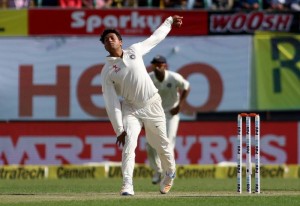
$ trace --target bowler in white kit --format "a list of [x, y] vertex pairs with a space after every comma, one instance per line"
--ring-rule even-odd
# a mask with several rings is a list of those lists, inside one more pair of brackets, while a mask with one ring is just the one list
[[161, 98], [149, 75], [148, 74], [142, 57], [147, 53], [165, 38], [173, 27], [180, 27], [182, 23], [182, 17], [175, 15], [166, 19], [159, 28], [155, 30], [151, 36], [143, 41], [132, 45], [127, 49], [122, 49], [122, 38], [119, 32], [114, 29], [105, 29], [101, 35], [100, 40], [109, 54], [106, 58], [106, 63], [102, 69], [101, 76], [102, 90], [107, 113], [117, 137], [116, 144], [123, 146], [122, 157], [122, 168], [123, 182], [120, 195], [134, 195], [133, 180], [133, 174], [135, 162], [135, 151], [139, 134], [144, 125], [147, 141], [156, 150], [161, 161], [164, 178], [161, 182], [160, 187], [160, 192], [164, 194], [168, 193], [172, 186], [175, 175], [175, 161], [166, 130], [166, 121], [164, 111], [162, 107]]

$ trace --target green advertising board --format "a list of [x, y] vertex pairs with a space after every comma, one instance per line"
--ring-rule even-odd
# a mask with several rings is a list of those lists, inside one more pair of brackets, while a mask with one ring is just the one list
[[262, 110], [281, 110], [300, 109], [300, 35], [265, 32], [260, 32], [255, 34], [254, 43], [255, 65], [255, 70], [257, 109]]

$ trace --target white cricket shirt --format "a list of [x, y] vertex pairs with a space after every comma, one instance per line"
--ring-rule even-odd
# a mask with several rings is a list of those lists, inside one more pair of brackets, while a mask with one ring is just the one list
[[122, 119], [122, 114], [120, 101], [118, 96], [120, 96], [128, 103], [133, 105], [145, 102], [155, 95], [158, 91], [154, 85], [149, 75], [148, 74], [142, 57], [165, 38], [170, 31], [173, 22], [173, 18], [169, 17], [164, 22], [150, 37], [143, 41], [132, 45], [127, 49], [123, 50], [123, 58], [117, 57], [106, 57], [106, 62], [101, 72], [102, 90], [107, 113], [115, 132], [119, 136], [124, 131]]
[[188, 81], [186, 80], [178, 73], [172, 72], [174, 71], [165, 70], [165, 76], [163, 81], [161, 82], [157, 79], [153, 71], [149, 73], [149, 75], [154, 83], [162, 99], [162, 105], [164, 109], [165, 113], [169, 112], [170, 110], [178, 105], [180, 100], [180, 95], [178, 89], [184, 90], [188, 90], [190, 85]]

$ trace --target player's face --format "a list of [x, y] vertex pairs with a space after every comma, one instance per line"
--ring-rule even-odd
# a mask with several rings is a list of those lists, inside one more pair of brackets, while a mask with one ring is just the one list
[[115, 33], [110, 33], [106, 35], [104, 41], [104, 45], [106, 50], [111, 53], [112, 52], [113, 52], [121, 48], [122, 44], [122, 40], [119, 40], [119, 39]]
[[153, 65], [153, 68], [154, 72], [164, 72], [167, 68], [167, 64], [165, 63], [156, 63], [151, 65]]

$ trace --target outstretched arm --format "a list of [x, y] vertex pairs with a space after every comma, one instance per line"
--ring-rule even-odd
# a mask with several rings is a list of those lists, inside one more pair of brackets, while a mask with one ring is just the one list
[[161, 25], [158, 29], [156, 29], [150, 37], [143, 41], [133, 45], [133, 48], [143, 55], [147, 53], [159, 43], [167, 36], [173, 26], [174, 27], [178, 28], [181, 27], [183, 17], [176, 15], [175, 15], [167, 18]]

